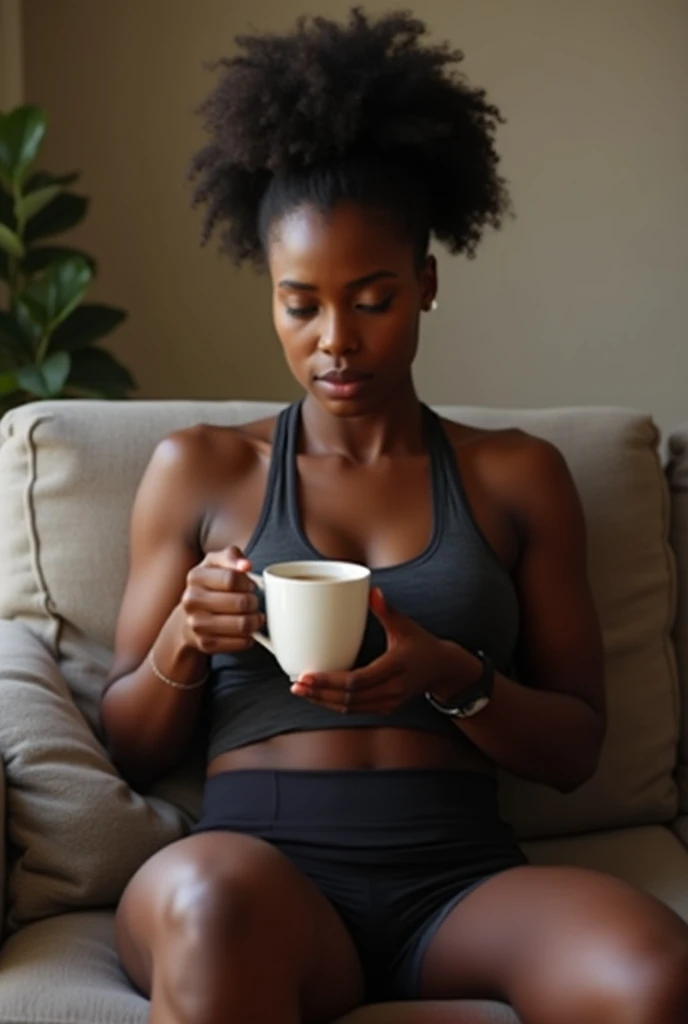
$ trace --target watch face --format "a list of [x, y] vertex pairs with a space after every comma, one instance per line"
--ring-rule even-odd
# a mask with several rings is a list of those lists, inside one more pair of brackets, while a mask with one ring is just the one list
[[454, 713], [457, 718], [469, 718], [481, 711], [489, 704], [490, 698], [486, 696], [478, 698], [474, 701], [459, 710], [457, 709]]

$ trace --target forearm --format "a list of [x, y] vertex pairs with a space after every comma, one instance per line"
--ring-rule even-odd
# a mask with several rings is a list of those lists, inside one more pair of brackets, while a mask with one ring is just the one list
[[[111, 683], [103, 698], [101, 709], [101, 720], [112, 759], [126, 778], [140, 785], [145, 785], [177, 764], [187, 748], [195, 731], [204, 688], [181, 689], [167, 685], [155, 675], [148, 661], [145, 657], [139, 667]], [[166, 676], [184, 686], [193, 686], [207, 671], [208, 657], [184, 642], [181, 626], [181, 612], [178, 608], [173, 611], [160, 632], [154, 644], [156, 666]]]
[[[490, 703], [473, 717], [465, 719], [453, 719], [456, 725], [472, 743], [501, 767], [519, 776], [550, 785], [564, 792], [572, 791], [589, 778], [595, 770], [604, 733], [603, 716], [583, 701], [570, 695], [532, 687], [514, 681], [496, 671]], [[456, 679], [466, 679], [467, 686], [475, 682], [477, 658], [458, 647], [455, 652], [456, 672], [442, 680], [434, 691], [440, 700], [457, 691]]]

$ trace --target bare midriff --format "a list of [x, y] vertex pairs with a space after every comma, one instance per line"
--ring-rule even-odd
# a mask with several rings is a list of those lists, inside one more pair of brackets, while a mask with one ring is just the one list
[[493, 775], [495, 771], [493, 763], [460, 734], [455, 738], [418, 730], [383, 728], [317, 730], [287, 733], [228, 751], [215, 757], [208, 766], [208, 775], [215, 775], [225, 771], [266, 769], [271, 770], [346, 770], [418, 768], [475, 771]]

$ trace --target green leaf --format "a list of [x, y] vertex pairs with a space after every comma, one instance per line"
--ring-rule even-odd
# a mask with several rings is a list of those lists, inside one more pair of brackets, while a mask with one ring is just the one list
[[4, 372], [0, 374], [0, 396], [5, 396], [17, 391], [20, 387], [16, 374], [13, 372]]
[[31, 395], [41, 398], [48, 398], [46, 383], [43, 378], [40, 367], [33, 364], [33, 365], [21, 367], [17, 374], [17, 380], [21, 387], [23, 389]]
[[32, 275], [45, 269], [52, 263], [60, 259], [68, 257], [80, 257], [87, 262], [91, 270], [92, 276], [96, 276], [97, 268], [97, 263], [95, 259], [85, 252], [74, 248], [63, 246], [42, 246], [28, 250], [21, 264], [22, 271], [27, 275]]
[[102, 304], [90, 304], [84, 303], [76, 308], [58, 327], [51, 338], [50, 350], [60, 350], [75, 352], [84, 349], [96, 340], [109, 333], [126, 318], [126, 312], [120, 309]]
[[59, 394], [63, 387], [69, 375], [71, 367], [71, 357], [68, 353], [62, 352], [57, 352], [48, 356], [44, 361], [41, 366], [42, 373], [47, 385], [49, 393], [52, 396]]
[[59, 395], [69, 375], [71, 367], [71, 358], [67, 353], [59, 352], [51, 355], [40, 365], [35, 364], [19, 368], [16, 372], [16, 378], [22, 388], [31, 394], [41, 398], [49, 398]]
[[69, 193], [63, 193], [58, 196], [28, 222], [24, 234], [24, 242], [29, 244], [46, 237], [61, 233], [73, 227], [83, 219], [88, 207], [88, 200], [84, 197]]
[[24, 194], [53, 185], [59, 185], [65, 187], [75, 183], [80, 177], [80, 172], [72, 172], [61, 175], [55, 175], [42, 171], [38, 171], [28, 177], [24, 185]]
[[3, 224], [0, 224], [0, 247], [11, 256], [17, 258], [22, 258], [24, 254], [24, 248], [20, 239], [16, 234]]
[[35, 160], [46, 130], [46, 116], [43, 110], [37, 106], [27, 105], [16, 108], [5, 115], [0, 115], [0, 176], [7, 186], [13, 189], [20, 185], [29, 167]]
[[17, 218], [25, 223], [43, 209], [59, 195], [64, 191], [60, 185], [52, 185], [44, 188], [33, 191], [20, 198], [15, 204], [15, 214]]
[[27, 285], [18, 298], [18, 302], [27, 309], [32, 319], [41, 326], [42, 330], [50, 332], [69, 315], [82, 299], [91, 280], [91, 271], [86, 261], [80, 257], [69, 257], [50, 264], [41, 276]]
[[128, 392], [136, 388], [135, 380], [126, 368], [107, 351], [94, 347], [73, 353], [71, 370], [68, 380], [68, 385], [92, 393], [96, 392], [110, 399], [125, 398]]
[[22, 293], [18, 298], [15, 312], [25, 334], [32, 339], [32, 342], [36, 342], [47, 328], [47, 311], [42, 303], [26, 293]]

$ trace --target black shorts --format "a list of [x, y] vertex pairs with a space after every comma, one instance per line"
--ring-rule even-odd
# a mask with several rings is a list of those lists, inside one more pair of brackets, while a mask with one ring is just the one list
[[193, 831], [223, 830], [259, 836], [281, 851], [331, 902], [349, 931], [359, 954], [366, 981], [366, 1000], [418, 999], [422, 959], [442, 920], [467, 893], [498, 872], [527, 862], [509, 827], [499, 817], [496, 782], [486, 775], [470, 771], [394, 769], [390, 770], [304, 771], [243, 770], [221, 773], [207, 779], [202, 816]]

